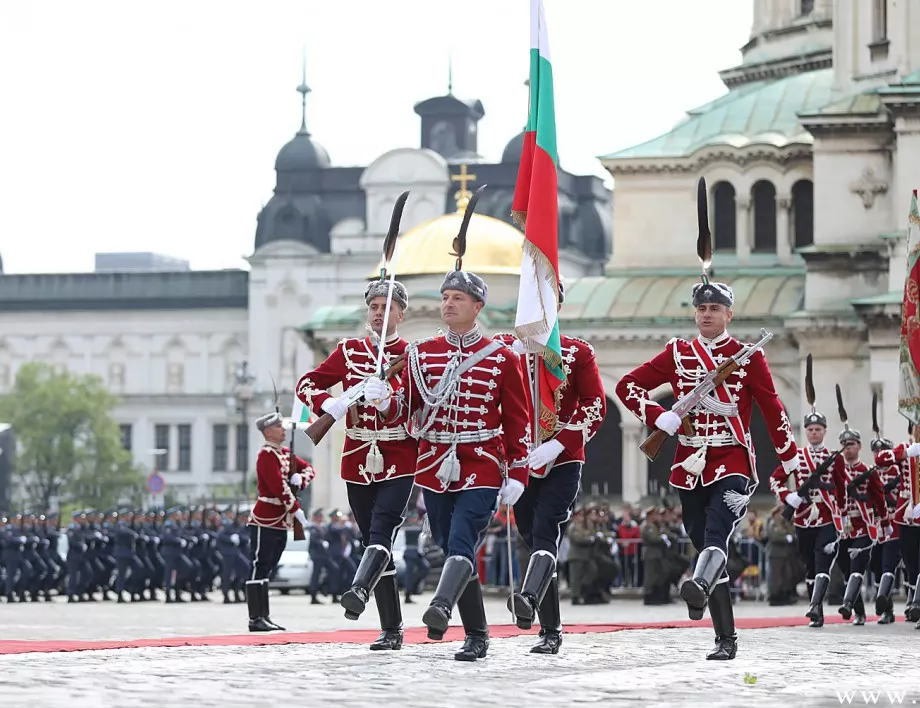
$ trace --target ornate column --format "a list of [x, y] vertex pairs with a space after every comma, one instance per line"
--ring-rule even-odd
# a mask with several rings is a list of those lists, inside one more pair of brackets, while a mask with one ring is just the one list
[[622, 458], [621, 462], [622, 478], [622, 494], [624, 503], [636, 503], [646, 494], [648, 485], [648, 463], [644, 455], [639, 449], [639, 445], [644, 439], [646, 428], [629, 412], [621, 409]]
[[736, 253], [740, 264], [747, 264], [749, 261], [753, 243], [753, 232], [752, 209], [753, 201], [749, 193], [745, 195], [736, 195]]
[[791, 260], [794, 235], [791, 228], [792, 200], [790, 196], [784, 196], [777, 195], [775, 199], [776, 207], [776, 231], [777, 239], [776, 250], [777, 256], [781, 264], [788, 264]]

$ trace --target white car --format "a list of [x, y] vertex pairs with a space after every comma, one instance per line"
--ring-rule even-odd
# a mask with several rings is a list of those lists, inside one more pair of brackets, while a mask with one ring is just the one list
[[[275, 576], [270, 582], [269, 587], [280, 591], [282, 595], [287, 595], [292, 589], [309, 590], [313, 569], [313, 563], [309, 553], [309, 532], [305, 532], [305, 540], [294, 541], [292, 530], [288, 535], [287, 544], [279, 562]], [[400, 530], [393, 545], [393, 560], [397, 571], [397, 575], [400, 579], [404, 576], [405, 568], [404, 554], [405, 546], [405, 534]]]
[[287, 544], [279, 562], [275, 576], [270, 582], [269, 588], [280, 590], [281, 594], [286, 595], [293, 589], [309, 590], [313, 569], [313, 563], [309, 553], [309, 532], [305, 533], [306, 538], [302, 540], [294, 540], [292, 530], [288, 535]]

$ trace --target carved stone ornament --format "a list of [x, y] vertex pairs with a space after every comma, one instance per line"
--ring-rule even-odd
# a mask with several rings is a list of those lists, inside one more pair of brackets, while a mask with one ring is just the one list
[[111, 363], [109, 366], [109, 387], [120, 387], [124, 386], [125, 380], [125, 366], [121, 363]]
[[859, 179], [852, 183], [850, 187], [851, 192], [860, 196], [863, 202], [864, 208], [868, 210], [873, 207], [876, 197], [888, 192], [888, 184], [877, 177], [874, 171], [870, 166], [864, 169]]

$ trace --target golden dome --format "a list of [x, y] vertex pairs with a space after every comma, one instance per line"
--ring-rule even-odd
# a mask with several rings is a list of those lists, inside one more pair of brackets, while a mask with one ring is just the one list
[[[443, 275], [454, 270], [456, 258], [450, 255], [471, 193], [461, 189], [457, 194], [458, 211], [434, 219], [413, 228], [398, 238], [395, 259], [396, 277], [433, 274]], [[467, 248], [462, 265], [462, 269], [481, 275], [497, 274], [520, 275], [524, 234], [506, 222], [487, 216], [473, 213], [467, 233]], [[377, 277], [383, 265], [382, 258], [376, 269], [368, 277]]]

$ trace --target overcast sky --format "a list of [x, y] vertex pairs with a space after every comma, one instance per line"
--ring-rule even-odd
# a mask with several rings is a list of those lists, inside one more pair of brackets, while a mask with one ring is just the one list
[[[453, 58], [454, 95], [482, 100], [486, 114], [480, 124], [479, 153], [498, 160], [505, 142], [524, 126], [526, 107], [529, 0], [387, 0], [263, 0], [243, 3], [224, 0], [31, 0], [0, 3], [0, 248], [6, 273], [90, 271], [96, 251], [152, 251], [190, 260], [195, 269], [246, 267], [242, 257], [251, 253], [257, 213], [273, 192], [275, 154], [300, 126], [301, 56], [306, 47], [309, 131], [328, 151], [334, 165], [365, 165], [390, 148], [419, 145], [419, 123], [412, 106], [419, 100], [446, 93], [449, 57]], [[545, 0], [555, 76], [558, 144], [562, 166], [572, 172], [605, 174], [595, 158], [666, 132], [686, 111], [726, 92], [716, 72], [737, 64], [750, 31], [753, 4], [748, 0]]]

